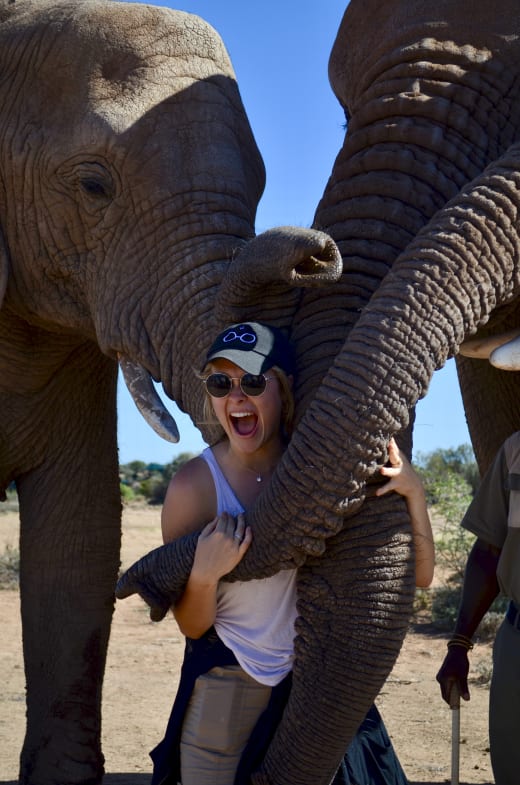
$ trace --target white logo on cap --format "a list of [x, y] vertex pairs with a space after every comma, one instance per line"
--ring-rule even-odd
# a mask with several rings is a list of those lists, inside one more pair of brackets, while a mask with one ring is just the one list
[[238, 340], [248, 345], [255, 344], [257, 337], [254, 333], [249, 332], [245, 332], [241, 334], [237, 334], [234, 330], [230, 330], [222, 339], [222, 343], [226, 343]]

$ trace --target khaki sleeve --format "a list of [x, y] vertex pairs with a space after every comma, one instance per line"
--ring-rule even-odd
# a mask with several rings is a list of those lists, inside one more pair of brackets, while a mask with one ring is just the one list
[[494, 461], [483, 478], [476, 495], [470, 505], [462, 521], [461, 525], [485, 542], [501, 549], [507, 536], [508, 528], [509, 499], [508, 478], [508, 470], [504, 447], [501, 447]]

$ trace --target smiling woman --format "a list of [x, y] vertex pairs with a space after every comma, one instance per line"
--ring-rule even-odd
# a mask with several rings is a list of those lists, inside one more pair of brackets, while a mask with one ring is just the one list
[[[232, 363], [217, 360], [213, 365], [221, 371], [210, 375], [206, 381], [206, 390], [213, 399], [213, 407], [220, 424], [227, 423], [229, 418], [229, 424], [237, 436], [248, 438], [253, 436], [259, 423], [259, 415], [265, 403], [269, 400], [272, 389], [267, 383], [277, 381], [276, 376], [270, 376], [247, 374], [241, 376], [232, 376], [224, 371], [228, 370], [232, 373], [240, 372], [240, 368]], [[236, 402], [241, 400], [260, 397], [260, 412], [255, 406], [256, 401], [245, 408]], [[228, 387], [227, 391], [222, 396], [222, 387], [223, 379]]]

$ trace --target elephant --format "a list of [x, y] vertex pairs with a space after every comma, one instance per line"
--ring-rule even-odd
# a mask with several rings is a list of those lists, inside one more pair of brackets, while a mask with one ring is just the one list
[[[414, 405], [426, 392], [430, 378], [467, 338], [517, 328], [518, 23], [513, 3], [501, 0], [491, 10], [479, 0], [350, 1], [329, 61], [331, 84], [347, 115], [346, 135], [310, 230], [281, 227], [255, 237], [254, 220], [265, 174], [226, 52], [218, 35], [198, 18], [161, 8], [96, 0], [1, 0], [0, 11], [1, 184], [0, 189], [0, 332], [2, 349], [0, 487], [16, 482], [21, 514], [21, 597], [27, 693], [27, 731], [19, 765], [21, 783], [95, 785], [101, 781], [100, 696], [119, 560], [120, 500], [118, 491], [115, 396], [117, 360], [125, 367], [135, 397], [160, 430], [176, 438], [175, 428], [145, 390], [151, 377], [200, 425], [207, 442], [219, 437], [202, 423], [202, 393], [196, 376], [209, 337], [226, 323], [259, 318], [289, 331], [297, 354], [297, 424], [291, 443], [272, 481], [248, 515], [255, 542], [230, 579], [260, 577], [290, 566], [298, 566], [298, 601], [293, 688], [282, 721], [253, 780], [255, 785], [330, 783], [344, 751], [396, 659], [407, 628], [413, 597], [413, 560], [408, 516], [402, 499], [374, 497], [373, 491], [391, 434], [410, 453]], [[518, 419], [514, 377], [462, 356], [457, 361], [471, 435], [481, 468]], [[140, 590], [158, 619], [184, 586], [196, 540], [190, 537], [145, 556], [118, 582], [118, 597]], [[494, 414], [481, 421], [485, 404]]]
[[232, 258], [250, 269], [247, 303], [266, 301], [263, 316], [288, 329], [303, 286], [329, 283], [341, 274], [341, 259], [334, 243], [321, 231], [277, 228], [255, 238], [255, 212], [265, 181], [264, 166], [247, 119], [227, 51], [217, 33], [198, 17], [169, 9], [99, 0], [1, 0], [0, 5], [0, 441], [0, 493], [15, 482], [20, 508], [20, 585], [27, 700], [27, 727], [20, 760], [20, 782], [32, 785], [93, 785], [102, 781], [104, 764], [100, 740], [101, 691], [119, 564], [121, 517], [116, 436], [116, 380], [119, 360], [138, 405], [146, 410], [158, 431], [175, 440], [175, 425], [148, 396], [152, 379], [162, 382], [166, 394], [200, 421], [203, 399], [197, 373], [208, 339], [228, 317], [230, 307], [218, 294]]
[[[246, 517], [254, 532], [254, 544], [229, 580], [265, 575], [283, 567], [298, 566], [298, 619], [296, 623], [294, 684], [284, 717], [252, 782], [256, 785], [328, 785], [352, 736], [393, 665], [406, 631], [413, 593], [408, 518], [400, 499], [373, 499], [373, 485], [390, 436], [396, 434], [408, 453], [411, 449], [415, 403], [426, 395], [433, 373], [455, 355], [469, 431], [481, 472], [486, 469], [504, 438], [519, 427], [519, 399], [516, 376], [458, 352], [468, 338], [482, 339], [518, 328], [519, 255], [518, 251], [520, 34], [516, 4], [503, 0], [491, 7], [478, 0], [351, 0], [344, 14], [328, 65], [331, 85], [346, 114], [346, 135], [315, 215], [313, 226], [333, 237], [344, 259], [341, 282], [302, 291], [290, 327], [298, 358], [298, 423], [292, 440], [272, 482]], [[182, 591], [192, 561], [196, 537], [189, 537], [148, 553], [122, 577], [115, 594], [121, 598], [138, 591], [150, 605], [152, 618], [160, 619]], [[233, 295], [229, 300], [241, 301], [232, 319], [252, 319], [258, 308]], [[232, 288], [233, 263], [224, 285]]]

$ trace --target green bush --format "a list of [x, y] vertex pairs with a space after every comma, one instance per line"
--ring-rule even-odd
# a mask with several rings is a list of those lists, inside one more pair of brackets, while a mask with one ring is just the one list
[[14, 482], [8, 486], [6, 493], [6, 498], [4, 502], [0, 502], [0, 513], [15, 512], [19, 512], [19, 504], [18, 497]]
[[461, 527], [460, 523], [472, 499], [472, 493], [469, 485], [462, 475], [458, 474], [452, 470], [448, 470], [443, 477], [436, 476], [428, 486], [428, 493], [436, 497], [436, 503], [433, 508], [434, 515], [443, 521], [435, 536], [436, 556], [437, 562], [447, 574], [447, 581], [449, 585], [461, 586], [468, 554], [475, 539], [474, 535]]
[[[119, 467], [120, 484], [123, 501], [130, 502], [140, 497], [144, 498], [149, 504], [163, 504], [170, 479], [183, 464], [195, 457], [193, 453], [186, 452], [178, 455], [171, 463], [164, 465], [156, 463], [147, 464], [141, 461], [133, 461]], [[130, 491], [134, 494], [133, 498]]]
[[7, 545], [2, 555], [0, 555], [0, 589], [10, 589], [17, 588], [19, 583], [19, 569], [20, 563], [19, 550]]
[[475, 495], [480, 482], [480, 477], [471, 444], [464, 444], [454, 448], [444, 449], [440, 448], [429, 453], [420, 453], [415, 457], [414, 462], [418, 469], [428, 479], [427, 486], [428, 500], [430, 504], [436, 504], [438, 500], [435, 493], [434, 481], [443, 479], [448, 472], [464, 479], [465, 483], [470, 488], [471, 498]]
[[467, 556], [474, 541], [474, 536], [461, 527], [460, 523], [472, 498], [471, 488], [462, 475], [451, 469], [432, 472], [421, 471], [428, 499], [435, 500], [435, 504], [429, 507], [435, 522], [434, 533], [436, 556], [436, 574], [441, 576], [440, 585], [428, 590], [417, 590], [414, 607], [416, 613], [428, 611], [435, 627], [446, 632], [453, 629], [458, 609]]
[[133, 502], [136, 498], [136, 494], [133, 488], [123, 483], [120, 483], [120, 489], [121, 497], [123, 504]]
[[[422, 458], [419, 467], [435, 521], [441, 520], [434, 533], [436, 552], [436, 565], [441, 578], [439, 586], [427, 591], [419, 590], [415, 603], [416, 612], [424, 611], [428, 604], [427, 593], [430, 598], [431, 621], [436, 628], [448, 632], [454, 627], [460, 601], [467, 559], [476, 536], [462, 528], [460, 524], [478, 486], [476, 463], [470, 459], [472, 454], [470, 445], [464, 445], [454, 450], [448, 451], [438, 450]], [[494, 636], [503, 616], [507, 601], [500, 597], [493, 604], [479, 626], [478, 634], [482, 638], [488, 639]]]

